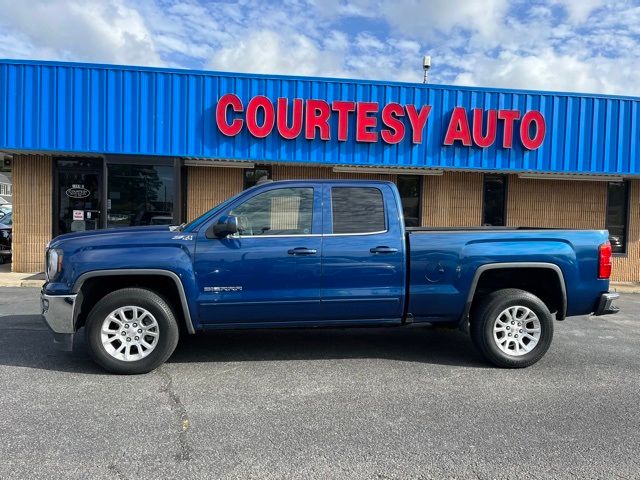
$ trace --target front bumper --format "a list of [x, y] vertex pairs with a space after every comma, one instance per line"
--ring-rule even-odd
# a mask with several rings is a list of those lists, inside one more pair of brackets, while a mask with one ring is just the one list
[[602, 293], [595, 312], [594, 311], [594, 315], [598, 316], [608, 314], [614, 314], [619, 312], [619, 308], [613, 305], [613, 301], [620, 297], [618, 293]]
[[75, 333], [75, 307], [76, 295], [48, 295], [42, 291], [41, 294], [41, 308], [42, 314], [46, 323], [55, 334], [71, 334]]

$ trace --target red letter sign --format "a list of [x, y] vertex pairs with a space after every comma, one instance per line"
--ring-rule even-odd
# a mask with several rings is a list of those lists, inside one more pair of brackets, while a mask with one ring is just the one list
[[427, 105], [422, 106], [419, 115], [417, 112], [415, 105], [406, 105], [407, 114], [413, 131], [412, 138], [412, 142], [415, 144], [422, 144], [423, 131], [431, 110], [431, 106]]
[[466, 111], [464, 107], [455, 107], [452, 114], [451, 119], [445, 136], [444, 145], [452, 145], [456, 140], [461, 141], [463, 145], [468, 146], [472, 145], [470, 128], [469, 127]]
[[[248, 104], [246, 115], [247, 128], [251, 134], [258, 138], [264, 138], [268, 136], [273, 129], [275, 120], [275, 114], [273, 106], [270, 100], [264, 96], [254, 96]], [[262, 125], [258, 125], [258, 109], [263, 108], [264, 116]]]
[[356, 106], [355, 102], [347, 101], [334, 101], [332, 104], [332, 110], [338, 112], [338, 141], [347, 141], [348, 135], [348, 118], [349, 112], [355, 111]]
[[[533, 150], [540, 147], [544, 139], [546, 131], [546, 127], [544, 118], [540, 111], [528, 111], [523, 117], [520, 128], [520, 133], [522, 144], [526, 149]], [[530, 137], [530, 127], [533, 122], [536, 127], [536, 132], [533, 138]]]
[[504, 120], [503, 143], [503, 148], [512, 148], [513, 138], [513, 124], [516, 120], [520, 118], [520, 112], [516, 110], [498, 110], [498, 119]]
[[357, 104], [356, 123], [356, 141], [372, 143], [376, 142], [378, 136], [376, 132], [372, 132], [367, 129], [371, 128], [375, 128], [377, 124], [377, 119], [367, 114], [378, 112], [378, 104], [373, 102], [360, 102]]
[[398, 117], [404, 116], [404, 109], [400, 104], [394, 103], [389, 103], [382, 109], [382, 122], [390, 129], [382, 129], [381, 134], [382, 139], [387, 143], [392, 144], [396, 144], [401, 142], [405, 135], [405, 125]]
[[327, 102], [323, 100], [315, 100], [309, 99], [307, 103], [306, 120], [305, 137], [310, 140], [315, 139], [315, 132], [316, 128], [320, 128], [320, 138], [323, 140], [329, 140], [330, 136], [328, 120], [330, 116], [331, 112], [330, 108]]
[[473, 111], [473, 140], [476, 145], [482, 148], [490, 147], [495, 142], [497, 131], [497, 114], [496, 110], [491, 109], [487, 111], [487, 120], [486, 135], [483, 136], [483, 114], [482, 109], [476, 107]]
[[230, 106], [234, 112], [243, 112], [243, 106], [239, 97], [233, 94], [225, 94], [218, 101], [216, 109], [216, 122], [221, 133], [227, 136], [235, 136], [242, 130], [243, 120], [237, 118], [232, 121], [231, 124], [227, 123], [227, 108]]
[[293, 100], [292, 124], [289, 128], [287, 124], [288, 108], [288, 98], [278, 98], [277, 107], [277, 129], [281, 136], [286, 139], [294, 139], [301, 133], [303, 118], [303, 100], [297, 98]]

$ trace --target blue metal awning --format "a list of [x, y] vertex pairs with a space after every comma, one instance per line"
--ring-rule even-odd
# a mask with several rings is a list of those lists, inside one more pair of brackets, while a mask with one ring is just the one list
[[[117, 154], [324, 164], [428, 168], [631, 175], [640, 175], [640, 98], [624, 97], [335, 79], [274, 76], [68, 63], [0, 60], [0, 150], [84, 154]], [[278, 98], [288, 99], [287, 126], [294, 128], [294, 99], [301, 99], [304, 125], [294, 138], [287, 138], [273, 123], [269, 130], [269, 116], [278, 112]], [[414, 137], [416, 116], [424, 105], [431, 107], [423, 129]], [[238, 119], [244, 127], [231, 135], [221, 129], [221, 122], [227, 125]], [[230, 104], [221, 109], [219, 99], [228, 93], [239, 100], [241, 108]], [[491, 116], [497, 117], [493, 142], [483, 148], [481, 139], [491, 135]], [[522, 127], [527, 112], [539, 112], [538, 121]], [[526, 146], [542, 125], [545, 133], [540, 143]], [[518, 114], [511, 124], [504, 117], [509, 110]], [[510, 148], [506, 147], [509, 126], [514, 136]], [[347, 107], [341, 114], [337, 109], [340, 102]], [[249, 124], [266, 128], [249, 130]], [[484, 123], [474, 130], [477, 119]], [[476, 118], [473, 109], [482, 109]], [[381, 137], [385, 128], [387, 141]]]

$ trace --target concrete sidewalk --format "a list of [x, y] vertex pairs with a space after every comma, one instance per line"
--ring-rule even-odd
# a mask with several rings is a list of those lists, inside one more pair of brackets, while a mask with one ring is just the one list
[[39, 288], [44, 284], [45, 280], [44, 273], [17, 273], [11, 272], [11, 263], [8, 263], [0, 265], [0, 287], [34, 287]]
[[[41, 288], [45, 281], [44, 273], [15, 273], [10, 271], [10, 264], [0, 265], [0, 287], [32, 287]], [[611, 282], [611, 291], [622, 293], [640, 293], [640, 282]]]
[[640, 293], [640, 282], [611, 282], [610, 286], [610, 290], [620, 293]]

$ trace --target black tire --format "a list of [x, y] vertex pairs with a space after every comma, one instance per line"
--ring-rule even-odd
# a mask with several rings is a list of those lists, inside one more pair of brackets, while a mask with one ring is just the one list
[[[90, 353], [95, 362], [110, 372], [120, 374], [137, 374], [148, 373], [163, 364], [171, 355], [175, 349], [179, 336], [179, 328], [171, 307], [162, 297], [152, 291], [141, 288], [126, 288], [110, 293], [97, 302], [89, 314], [85, 326], [85, 334]], [[119, 360], [110, 355], [102, 344], [101, 337], [102, 322], [117, 309], [125, 306], [132, 306], [144, 308], [153, 315], [158, 325], [159, 335], [154, 349], [146, 356], [138, 360], [130, 361]]]
[[[527, 291], [516, 289], [501, 289], [488, 295], [473, 309], [470, 321], [470, 332], [473, 343], [486, 360], [499, 367], [506, 368], [523, 368], [534, 364], [544, 356], [551, 344], [553, 336], [553, 317], [546, 305], [536, 296]], [[521, 306], [529, 308], [538, 318], [540, 325], [540, 337], [537, 344], [527, 353], [521, 355], [509, 354], [500, 349], [494, 337], [494, 324], [501, 313], [510, 307]], [[511, 346], [515, 347], [515, 342]]]

